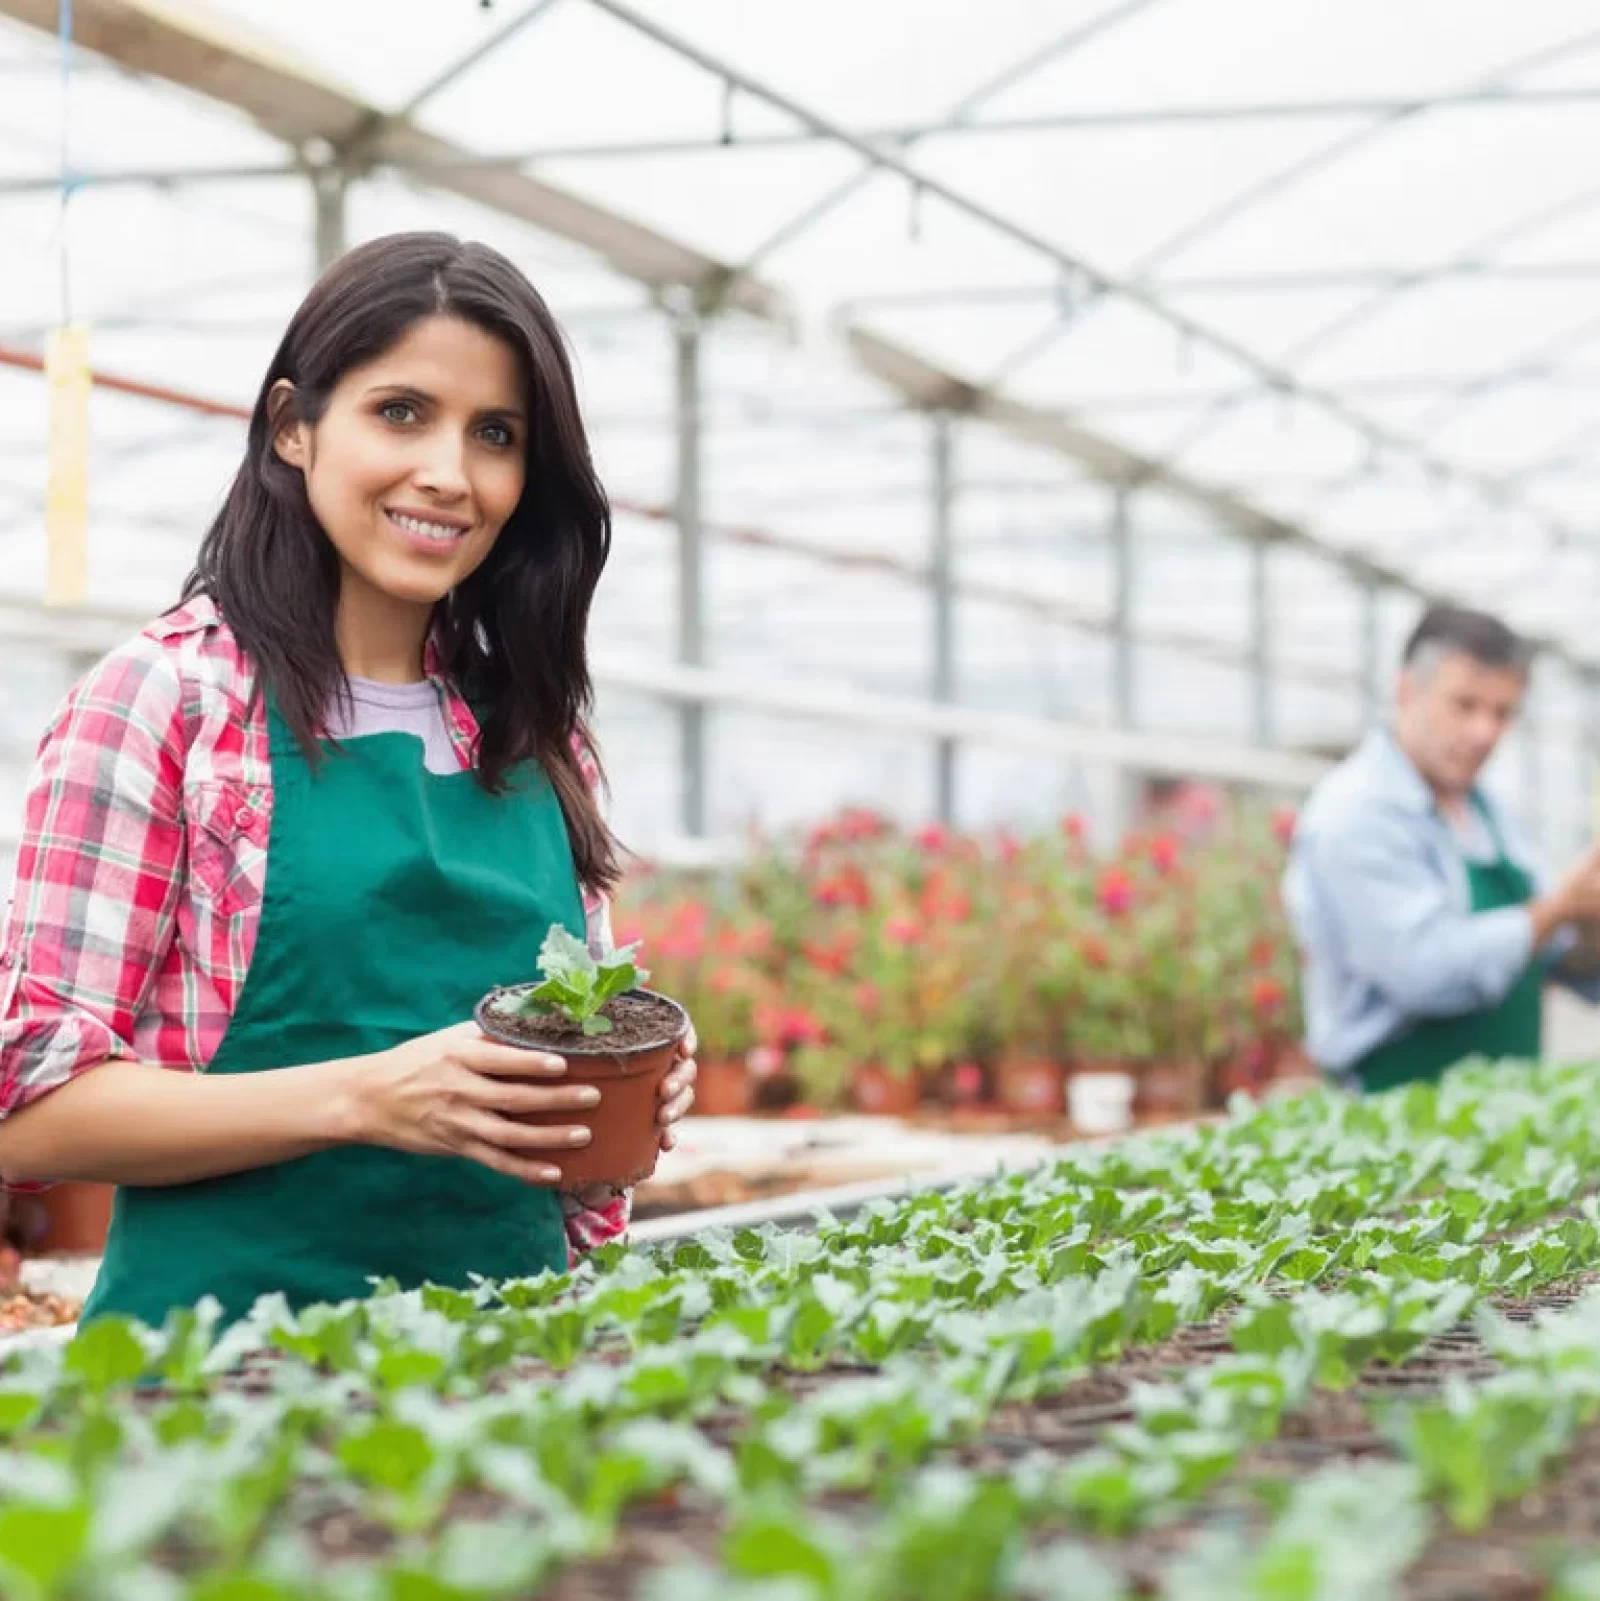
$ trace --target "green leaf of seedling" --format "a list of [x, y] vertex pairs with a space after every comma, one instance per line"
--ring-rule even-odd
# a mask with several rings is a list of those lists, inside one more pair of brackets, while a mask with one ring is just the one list
[[81, 1503], [59, 1507], [24, 1503], [0, 1507], [0, 1577], [5, 1581], [0, 1590], [10, 1601], [51, 1601], [65, 1593], [65, 1581], [83, 1563], [88, 1551], [91, 1522], [90, 1506]]
[[737, 1575], [748, 1578], [791, 1577], [811, 1581], [819, 1598], [832, 1598], [842, 1592], [850, 1560], [849, 1554], [828, 1538], [822, 1529], [798, 1510], [781, 1506], [747, 1511], [737, 1519], [724, 1541], [723, 1554], [727, 1566]]
[[585, 942], [572, 934], [559, 924], [551, 926], [542, 945], [538, 960], [540, 968], [549, 979], [583, 976], [592, 982], [597, 975], [597, 965]]
[[415, 1489], [438, 1460], [435, 1447], [420, 1427], [396, 1421], [380, 1419], [357, 1432], [347, 1435], [337, 1444], [336, 1453], [339, 1462], [357, 1478], [376, 1487], [403, 1495]]
[[603, 1005], [611, 999], [635, 987], [640, 977], [638, 970], [630, 960], [616, 963], [614, 959], [609, 959], [603, 964], [596, 990], [597, 1005]]
[[609, 1019], [596, 1015], [585, 1019], [582, 1026], [584, 1035], [588, 1037], [602, 1036], [612, 1032], [614, 1026]]
[[63, 1371], [79, 1378], [91, 1395], [101, 1399], [118, 1387], [132, 1384], [145, 1373], [148, 1359], [145, 1346], [134, 1323], [124, 1318], [107, 1318], [93, 1323], [78, 1333], [67, 1348], [62, 1363]]
[[6, 1440], [32, 1427], [44, 1411], [44, 1397], [28, 1390], [17, 1389], [0, 1391], [0, 1441]]

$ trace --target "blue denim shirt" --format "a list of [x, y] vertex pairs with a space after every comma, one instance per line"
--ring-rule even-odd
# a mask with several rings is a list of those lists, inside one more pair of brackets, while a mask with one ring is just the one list
[[[1303, 963], [1308, 1054], [1328, 1072], [1341, 1076], [1365, 1055], [1419, 1019], [1456, 1015], [1497, 1005], [1533, 958], [1531, 916], [1519, 906], [1472, 914], [1469, 881], [1461, 846], [1420, 775], [1389, 732], [1376, 730], [1315, 789], [1297, 822], [1283, 889]], [[1511, 860], [1540, 884], [1531, 850], [1516, 823], [1489, 795], [1474, 792]], [[1540, 957], [1553, 961], [1572, 943], [1568, 933], [1549, 944]], [[1593, 1000], [1597, 985], [1573, 986]]]

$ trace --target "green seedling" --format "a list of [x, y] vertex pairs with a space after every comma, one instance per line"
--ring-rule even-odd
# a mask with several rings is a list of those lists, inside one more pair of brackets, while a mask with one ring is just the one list
[[580, 1027], [586, 1037], [600, 1036], [612, 1032], [613, 1022], [599, 1014], [611, 999], [631, 989], [649, 976], [636, 965], [637, 942], [595, 959], [585, 944], [559, 925], [552, 925], [541, 949], [539, 960], [543, 981], [506, 1004], [506, 1010], [522, 1016], [560, 1016]]

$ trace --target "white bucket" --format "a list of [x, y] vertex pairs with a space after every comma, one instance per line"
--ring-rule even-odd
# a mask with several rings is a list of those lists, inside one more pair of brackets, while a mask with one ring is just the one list
[[1070, 1120], [1078, 1131], [1090, 1134], [1114, 1133], [1131, 1128], [1135, 1084], [1132, 1075], [1124, 1072], [1091, 1072], [1071, 1074], [1068, 1079], [1068, 1107]]

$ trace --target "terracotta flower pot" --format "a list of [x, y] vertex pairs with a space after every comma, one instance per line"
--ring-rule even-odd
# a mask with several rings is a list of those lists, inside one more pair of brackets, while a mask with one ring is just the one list
[[739, 1058], [713, 1058], [699, 1060], [695, 1094], [694, 1112], [704, 1116], [744, 1116], [750, 1114], [754, 1101], [754, 1084], [745, 1062]]
[[1174, 1120], [1196, 1116], [1203, 1109], [1206, 1077], [1204, 1064], [1197, 1060], [1162, 1060], [1149, 1063], [1140, 1068], [1136, 1076], [1135, 1118], [1154, 1121]]
[[855, 1068], [851, 1080], [852, 1097], [857, 1110], [872, 1115], [906, 1116], [917, 1110], [920, 1103], [922, 1085], [916, 1074], [891, 1074], [881, 1067], [869, 1064]]
[[560, 1054], [567, 1062], [567, 1082], [597, 1086], [602, 1096], [598, 1105], [587, 1111], [526, 1114], [521, 1121], [540, 1126], [587, 1125], [592, 1131], [591, 1143], [574, 1151], [539, 1153], [561, 1171], [563, 1188], [576, 1188], [593, 1183], [633, 1186], [652, 1176], [659, 1156], [658, 1102], [660, 1085], [677, 1058], [677, 1047], [689, 1029], [689, 1016], [676, 1002], [647, 990], [632, 990], [617, 1000], [642, 999], [658, 1004], [663, 1011], [662, 1036], [623, 1050], [607, 1043], [609, 1036], [561, 1038], [552, 1026], [548, 1040], [538, 1037], [537, 1026], [559, 1024], [556, 1019], [497, 1016], [496, 1004], [535, 986], [525, 985], [494, 989], [478, 1003], [473, 1016], [486, 1035], [508, 1045]]
[[115, 1185], [70, 1181], [54, 1185], [40, 1196], [47, 1225], [37, 1247], [44, 1254], [98, 1254], [104, 1251], [111, 1218]]
[[1019, 1055], [1003, 1055], [994, 1069], [1000, 1103], [1009, 1111], [1022, 1115], [1057, 1118], [1063, 1115], [1065, 1107], [1065, 1071], [1060, 1063], [1048, 1057]]

